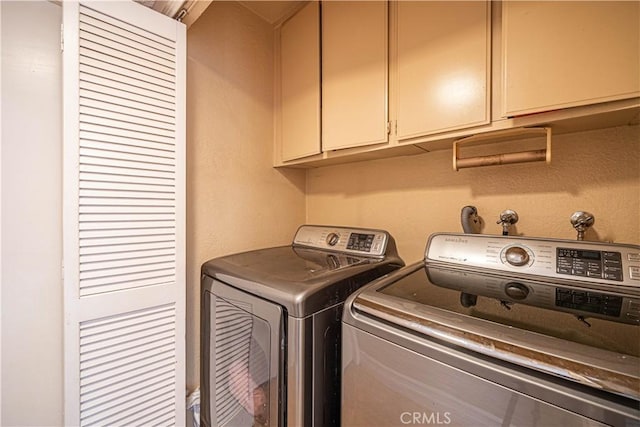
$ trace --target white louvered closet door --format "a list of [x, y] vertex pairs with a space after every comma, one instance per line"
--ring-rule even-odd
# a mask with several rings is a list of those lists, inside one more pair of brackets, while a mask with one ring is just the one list
[[185, 424], [185, 102], [186, 30], [184, 25], [132, 2], [86, 2], [64, 1], [63, 95], [64, 99], [64, 245], [65, 425], [140, 426]]

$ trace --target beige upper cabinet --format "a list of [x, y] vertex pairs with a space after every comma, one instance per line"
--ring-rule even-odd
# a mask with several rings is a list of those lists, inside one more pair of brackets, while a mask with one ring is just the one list
[[322, 149], [325, 151], [388, 142], [388, 115], [387, 110], [388, 66], [388, 11], [387, 2], [379, 1], [330, 1], [322, 3]]
[[281, 150], [281, 160], [285, 161], [297, 159], [321, 153], [320, 134], [320, 49], [319, 6], [318, 2], [311, 2], [282, 25], [280, 32], [280, 118], [279, 134]]
[[503, 116], [514, 116], [640, 96], [640, 3], [636, 1], [586, 1], [582, 2], [546, 1], [525, 2], [517, 1], [503, 2]]
[[484, 124], [490, 122], [490, 4], [484, 1], [457, 2], [415, 1], [398, 1], [397, 6], [396, 40], [397, 90], [396, 96], [397, 110], [397, 139], [403, 139]]

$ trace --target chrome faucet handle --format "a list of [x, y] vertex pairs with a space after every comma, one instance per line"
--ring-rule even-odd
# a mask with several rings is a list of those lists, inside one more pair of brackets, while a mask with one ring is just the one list
[[577, 240], [581, 241], [584, 240], [584, 235], [587, 229], [593, 225], [595, 221], [594, 215], [590, 213], [582, 211], [576, 211], [571, 215], [570, 220], [571, 224], [577, 231]]
[[504, 210], [500, 215], [500, 217], [496, 224], [501, 224], [503, 228], [502, 235], [508, 235], [509, 231], [509, 227], [517, 223], [519, 218], [516, 212], [512, 210]]

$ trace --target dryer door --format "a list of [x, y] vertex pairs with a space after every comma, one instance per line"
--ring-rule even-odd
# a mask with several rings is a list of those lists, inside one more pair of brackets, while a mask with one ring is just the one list
[[202, 323], [202, 364], [203, 396], [201, 408], [203, 426], [235, 427], [250, 426], [278, 426], [283, 422], [282, 410], [279, 404], [282, 400], [282, 375], [284, 356], [281, 344], [284, 338], [283, 312], [281, 306], [266, 301], [231, 287], [218, 281], [205, 277], [212, 282], [203, 293], [203, 307], [205, 315]]

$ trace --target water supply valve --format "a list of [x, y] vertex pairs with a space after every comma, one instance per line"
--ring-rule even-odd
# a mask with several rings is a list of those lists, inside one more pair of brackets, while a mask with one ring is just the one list
[[516, 212], [512, 210], [505, 210], [501, 212], [499, 220], [495, 223], [501, 224], [503, 228], [502, 235], [506, 236], [509, 235], [509, 227], [517, 223], [519, 218]]
[[595, 221], [594, 215], [590, 213], [582, 211], [577, 211], [572, 214], [570, 220], [571, 224], [577, 231], [577, 240], [580, 241], [584, 240], [584, 235], [587, 229], [593, 225]]

